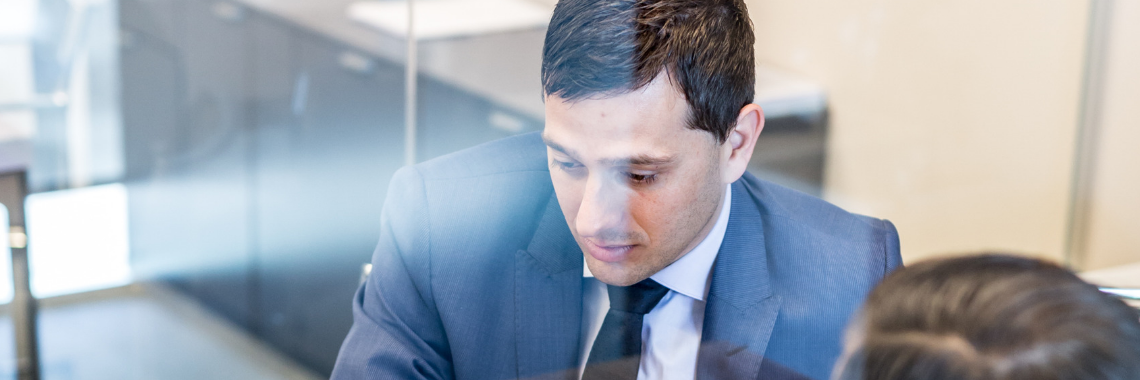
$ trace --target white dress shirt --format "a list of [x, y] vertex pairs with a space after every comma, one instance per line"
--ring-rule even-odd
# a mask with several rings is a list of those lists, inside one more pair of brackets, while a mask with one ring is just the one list
[[[638, 375], [638, 380], [679, 379], [691, 380], [695, 377], [698, 351], [702, 333], [706, 301], [711, 281], [711, 270], [726, 232], [731, 205], [731, 186], [728, 185], [715, 224], [706, 237], [692, 250], [670, 265], [650, 277], [670, 290], [652, 310], [644, 316], [642, 331], [642, 352]], [[584, 265], [582, 332], [583, 339], [580, 346], [579, 379], [584, 371], [589, 354], [609, 308], [609, 300], [606, 284], [594, 279], [588, 267]]]

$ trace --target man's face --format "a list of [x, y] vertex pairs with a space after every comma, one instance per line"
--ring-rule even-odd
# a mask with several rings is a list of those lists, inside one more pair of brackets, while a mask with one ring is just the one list
[[548, 147], [548, 159], [555, 192], [570, 229], [585, 256], [586, 264], [597, 279], [611, 285], [631, 285], [647, 278], [675, 261], [698, 244], [715, 222], [714, 215], [722, 202], [725, 184], [720, 171], [731, 150], [718, 143], [711, 133], [686, 127], [689, 109], [684, 97], [665, 76], [661, 75], [642, 89], [621, 95], [569, 101], [553, 96], [546, 97], [546, 126], [543, 135]]

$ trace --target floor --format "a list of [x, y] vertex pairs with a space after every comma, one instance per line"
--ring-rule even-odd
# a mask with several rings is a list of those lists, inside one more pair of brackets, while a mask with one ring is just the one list
[[[39, 332], [42, 378], [47, 380], [100, 379], [249, 379], [319, 379], [317, 375], [299, 366], [228, 322], [216, 316], [184, 296], [160, 286], [137, 284], [125, 287], [46, 299], [41, 304]], [[0, 379], [16, 379], [14, 339], [10, 312], [5, 304], [0, 310]]]

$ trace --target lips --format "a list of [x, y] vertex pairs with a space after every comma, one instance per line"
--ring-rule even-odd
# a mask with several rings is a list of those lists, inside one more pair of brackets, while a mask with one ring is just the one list
[[612, 263], [625, 260], [634, 245], [621, 245], [605, 243], [599, 244], [588, 238], [584, 239], [586, 248], [588, 254], [596, 259], [605, 262]]

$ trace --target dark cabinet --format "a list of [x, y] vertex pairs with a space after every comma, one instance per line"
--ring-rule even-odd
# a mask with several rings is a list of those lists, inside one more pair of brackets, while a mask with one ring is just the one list
[[351, 325], [351, 300], [363, 264], [369, 261], [379, 235], [379, 218], [389, 179], [404, 161], [404, 66], [372, 57], [274, 17], [258, 13], [232, 3], [197, 0], [124, 0], [120, 5], [122, 97], [133, 267], [140, 277], [162, 280], [181, 290], [318, 372], [329, 373], [343, 339]]
[[238, 323], [248, 326], [251, 318], [252, 283], [249, 274], [254, 254], [250, 229], [252, 190], [248, 178], [255, 168], [250, 165], [249, 117], [246, 105], [249, 61], [245, 51], [247, 47], [247, 20], [219, 15], [219, 10], [209, 2], [188, 1], [182, 15], [186, 21], [183, 45], [185, 68], [185, 84], [184, 115], [174, 141], [181, 143], [171, 164], [179, 168], [179, 176], [186, 179], [175, 184], [172, 188], [178, 195], [173, 201], [181, 203], [188, 221], [185, 247], [192, 247], [195, 260], [177, 283]]
[[258, 71], [257, 141], [257, 236], [259, 251], [257, 274], [260, 282], [261, 329], [265, 339], [292, 354], [314, 369], [328, 374], [351, 323], [351, 297], [357, 286], [362, 264], [369, 262], [380, 232], [379, 217], [389, 179], [403, 162], [403, 68], [392, 63], [369, 57], [339, 44], [277, 25], [257, 26], [258, 65], [285, 65]]
[[130, 207], [133, 264], [140, 275], [162, 278], [195, 296], [231, 320], [248, 328], [251, 315], [251, 282], [248, 274], [253, 256], [249, 230], [250, 189], [247, 178], [250, 174], [245, 72], [250, 69], [243, 54], [245, 27], [240, 19], [221, 18], [207, 1], [123, 1], [121, 70], [127, 183], [131, 192]]

